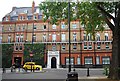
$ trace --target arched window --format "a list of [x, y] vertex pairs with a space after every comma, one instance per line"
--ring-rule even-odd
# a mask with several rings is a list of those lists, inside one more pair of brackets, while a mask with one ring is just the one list
[[100, 41], [100, 34], [98, 32], [96, 35], [96, 40], [99, 41]]
[[108, 41], [108, 33], [105, 33], [105, 41]]

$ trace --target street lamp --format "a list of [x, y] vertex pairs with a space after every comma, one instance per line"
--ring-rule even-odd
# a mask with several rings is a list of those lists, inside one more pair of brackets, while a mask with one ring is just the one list
[[33, 52], [34, 54], [33, 49], [34, 51], [33, 46], [34, 48], [33, 44], [35, 40], [34, 39], [34, 25], [35, 27], [34, 22], [38, 22], [36, 21], [38, 20], [34, 19], [33, 22], [32, 35], [32, 51], [30, 55], [31, 59], [31, 63], [32, 62], [33, 54]]
[[70, 35], [70, 0], [68, 3], [68, 19], [69, 31], [69, 72], [71, 72], [71, 48]]
[[33, 36], [34, 32], [34, 22], [33, 20], [33, 24], [32, 35], [32, 52], [30, 54], [30, 59], [32, 63], [33, 51], [33, 44], [34, 40]]

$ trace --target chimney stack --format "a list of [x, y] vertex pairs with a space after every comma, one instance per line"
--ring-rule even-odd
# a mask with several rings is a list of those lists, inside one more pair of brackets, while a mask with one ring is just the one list
[[34, 13], [35, 9], [35, 2], [33, 0], [32, 7], [32, 13]]

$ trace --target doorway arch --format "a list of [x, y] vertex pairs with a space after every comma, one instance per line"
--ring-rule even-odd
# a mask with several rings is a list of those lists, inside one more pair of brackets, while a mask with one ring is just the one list
[[57, 61], [55, 57], [52, 57], [51, 60], [51, 68], [56, 68], [56, 61]]

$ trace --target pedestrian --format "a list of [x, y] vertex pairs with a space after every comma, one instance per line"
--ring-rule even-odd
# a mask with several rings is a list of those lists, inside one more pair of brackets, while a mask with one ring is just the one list
[[12, 66], [14, 73], [16, 70], [16, 65], [15, 62]]

